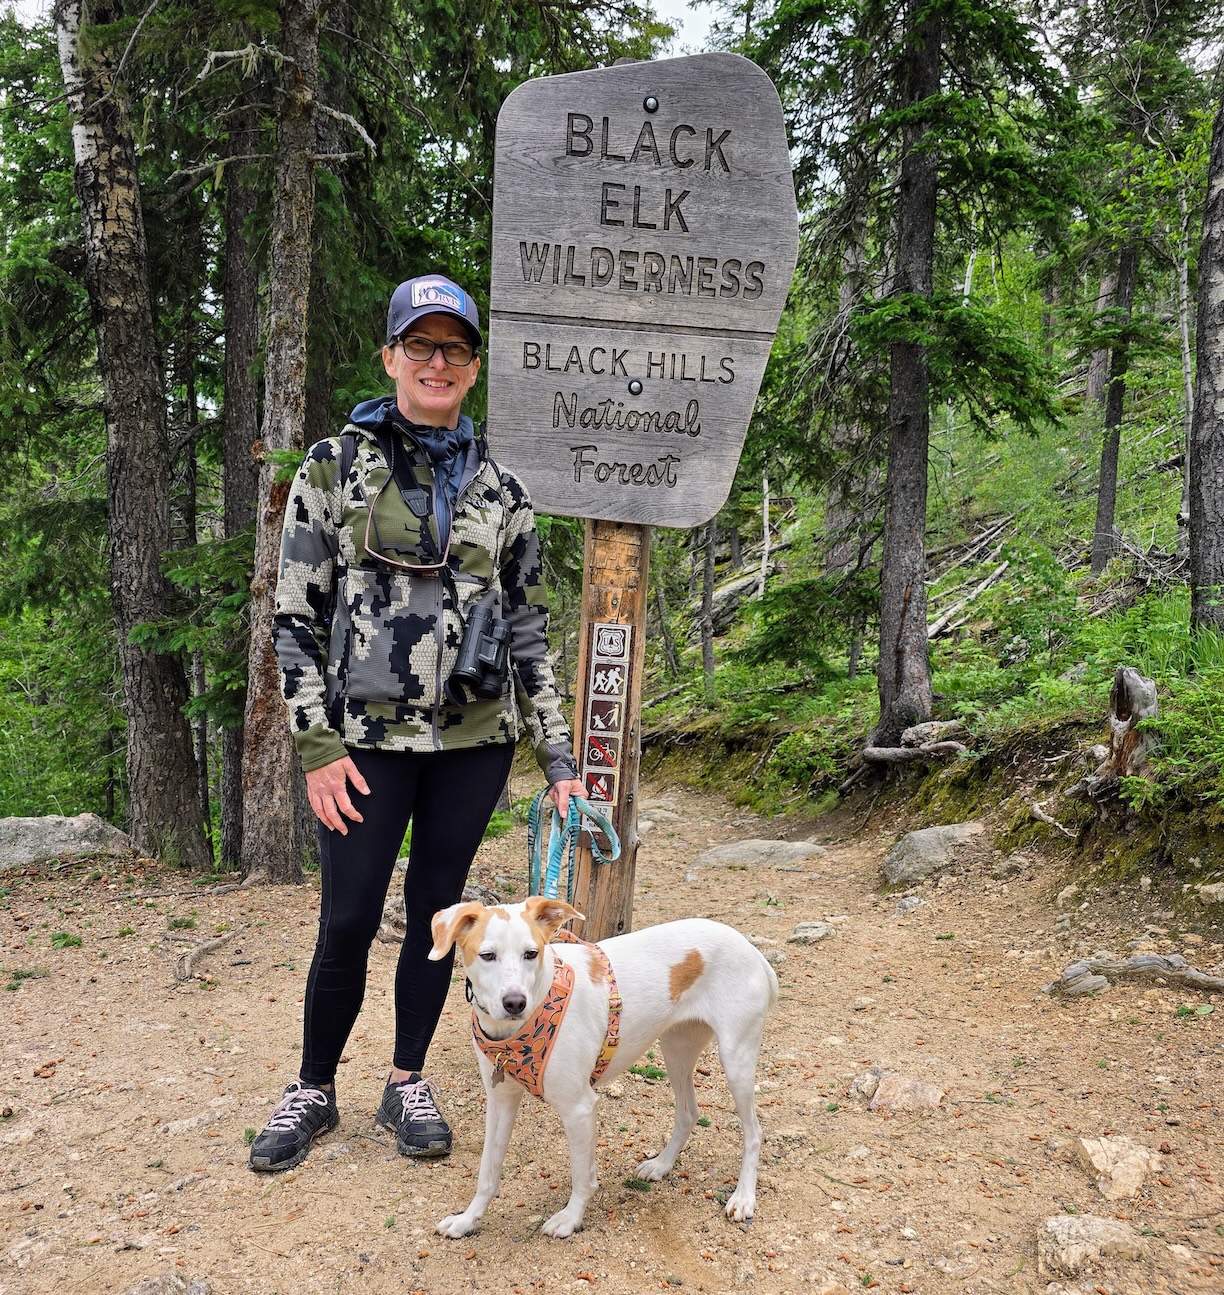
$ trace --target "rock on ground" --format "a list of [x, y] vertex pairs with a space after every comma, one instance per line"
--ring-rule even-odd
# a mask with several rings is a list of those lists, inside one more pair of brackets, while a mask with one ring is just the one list
[[927, 828], [905, 834], [893, 847], [881, 867], [887, 885], [904, 884], [922, 880], [950, 866], [955, 860], [957, 852], [985, 830], [981, 822], [973, 822]]
[[716, 846], [703, 852], [694, 861], [694, 867], [721, 866], [748, 866], [775, 867], [798, 863], [827, 853], [824, 847], [809, 841], [792, 842], [780, 840], [745, 840]]
[[1076, 1147], [1076, 1160], [1093, 1177], [1099, 1191], [1109, 1200], [1131, 1199], [1138, 1196], [1149, 1173], [1157, 1166], [1157, 1157], [1148, 1147], [1125, 1136], [1096, 1138], [1080, 1138]]
[[73, 816], [12, 817], [0, 819], [0, 870], [36, 865], [53, 859], [125, 855], [133, 850], [133, 843], [127, 835], [91, 812]]
[[1122, 1221], [1089, 1214], [1072, 1216], [1056, 1216], [1046, 1220], [1038, 1236], [1038, 1256], [1039, 1272], [1075, 1276], [1087, 1265], [1105, 1258], [1136, 1260], [1146, 1255], [1145, 1243], [1133, 1227]]

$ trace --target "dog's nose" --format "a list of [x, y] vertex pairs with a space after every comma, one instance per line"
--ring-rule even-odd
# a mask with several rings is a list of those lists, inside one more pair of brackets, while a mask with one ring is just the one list
[[522, 1014], [526, 1005], [526, 998], [524, 994], [518, 993], [505, 994], [502, 1000], [503, 1009], [510, 1017], [516, 1017]]

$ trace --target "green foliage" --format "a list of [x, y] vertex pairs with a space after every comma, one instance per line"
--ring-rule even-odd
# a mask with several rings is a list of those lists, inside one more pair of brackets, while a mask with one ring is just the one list
[[1037, 541], [1025, 543], [1003, 544], [999, 558], [1009, 563], [1009, 581], [996, 596], [983, 602], [983, 609], [990, 613], [998, 643], [996, 650], [1001, 664], [1022, 680], [1034, 679], [1040, 671], [1054, 666], [1061, 650], [1078, 626], [1077, 591], [1074, 580], [1057, 555]]
[[753, 622], [744, 645], [732, 653], [732, 657], [749, 665], [783, 664], [802, 667], [818, 677], [829, 675], [828, 656], [843, 647], [851, 635], [861, 632], [874, 615], [878, 598], [877, 582], [871, 573], [862, 572], [843, 577], [813, 576], [770, 585], [754, 606]]
[[33, 609], [3, 617], [4, 651], [0, 652], [0, 816], [92, 812], [106, 816], [122, 810], [124, 785], [123, 720], [110, 617], [96, 617], [90, 604], [81, 604], [75, 616], [66, 609], [59, 614]]
[[36, 967], [23, 969], [13, 969], [7, 972], [8, 978], [5, 984], [5, 989], [9, 991], [17, 991], [24, 981], [31, 979], [45, 978], [50, 975], [49, 969], [44, 967]]
[[993, 307], [959, 300], [944, 292], [925, 296], [895, 293], [858, 316], [854, 325], [854, 339], [867, 350], [882, 351], [897, 341], [924, 346], [931, 373], [933, 401], [955, 401], [977, 430], [988, 435], [998, 434], [1006, 417], [1017, 428], [1030, 434], [1059, 422], [1060, 414], [1051, 392], [1051, 370], [1047, 361], [1014, 330], [1007, 312]]

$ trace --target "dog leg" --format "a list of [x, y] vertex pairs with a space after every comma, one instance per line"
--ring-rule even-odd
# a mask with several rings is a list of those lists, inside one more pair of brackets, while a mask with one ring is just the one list
[[595, 1157], [595, 1118], [596, 1094], [588, 1086], [586, 1092], [567, 1110], [561, 1114], [568, 1141], [572, 1179], [570, 1199], [565, 1207], [545, 1221], [541, 1229], [544, 1234], [556, 1238], [564, 1238], [581, 1228], [586, 1206], [598, 1186], [598, 1181]]
[[754, 1087], [761, 1035], [760, 1028], [748, 1037], [719, 1038], [719, 1053], [743, 1132], [743, 1150], [739, 1177], [736, 1188], [726, 1204], [726, 1216], [737, 1221], [750, 1220], [754, 1214], [758, 1163], [761, 1146], [761, 1129], [755, 1106]]
[[713, 1036], [708, 1026], [697, 1021], [677, 1026], [661, 1035], [659, 1041], [675, 1100], [675, 1122], [672, 1137], [664, 1149], [656, 1156], [637, 1165], [636, 1177], [648, 1181], [659, 1181], [671, 1170], [690, 1135], [698, 1117], [698, 1108], [693, 1079], [696, 1063]]
[[502, 1167], [521, 1100], [526, 1090], [516, 1083], [507, 1081], [494, 1086], [486, 1081], [485, 1087], [487, 1103], [485, 1137], [478, 1175], [477, 1191], [464, 1212], [442, 1218], [436, 1226], [436, 1231], [447, 1238], [457, 1239], [475, 1231], [489, 1204], [497, 1196]]

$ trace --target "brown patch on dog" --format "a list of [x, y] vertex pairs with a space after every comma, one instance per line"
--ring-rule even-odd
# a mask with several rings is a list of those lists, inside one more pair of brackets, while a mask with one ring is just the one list
[[602, 986], [606, 981], [610, 965], [605, 958], [598, 957], [594, 951], [588, 951], [587, 962], [587, 970], [591, 984], [596, 987]]
[[681, 996], [697, 982], [704, 970], [704, 958], [698, 949], [691, 949], [682, 961], [672, 966], [670, 973], [670, 995], [673, 1003], [678, 1002]]
[[484, 915], [475, 921], [464, 931], [456, 942], [460, 952], [461, 961], [465, 967], [469, 966], [476, 960], [488, 926], [492, 912]]

